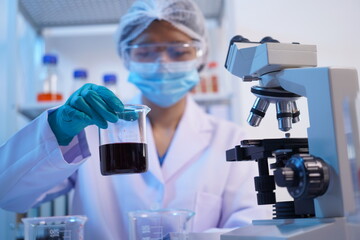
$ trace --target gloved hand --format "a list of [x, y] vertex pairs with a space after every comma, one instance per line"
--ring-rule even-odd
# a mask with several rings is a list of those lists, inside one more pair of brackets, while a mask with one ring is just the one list
[[134, 121], [138, 119], [139, 118], [139, 114], [135, 111], [131, 109], [126, 109], [126, 108], [122, 111], [124, 112], [118, 113], [118, 117], [121, 119], [125, 120], [126, 121]]
[[105, 87], [89, 83], [83, 86], [71, 95], [64, 105], [63, 105], [48, 116], [48, 121], [51, 128], [54, 133], [59, 144], [64, 146], [69, 144], [73, 138], [87, 126], [93, 124], [105, 129], [108, 126], [107, 121], [112, 122], [116, 122], [119, 118], [116, 112], [124, 112], [124, 104], [116, 97], [114, 93]]

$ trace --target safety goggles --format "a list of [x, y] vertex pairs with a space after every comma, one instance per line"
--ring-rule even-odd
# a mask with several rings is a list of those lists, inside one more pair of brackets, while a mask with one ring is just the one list
[[161, 60], [164, 61], [176, 62], [181, 61], [189, 61], [202, 56], [202, 51], [200, 47], [200, 43], [196, 41], [193, 41], [188, 43], [158, 43], [140, 44], [130, 45], [125, 48], [124, 56], [126, 60], [137, 62], [156, 62]]

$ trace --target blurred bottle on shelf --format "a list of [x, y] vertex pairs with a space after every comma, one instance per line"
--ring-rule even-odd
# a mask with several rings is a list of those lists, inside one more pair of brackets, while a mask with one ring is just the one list
[[59, 90], [59, 76], [57, 68], [57, 62], [58, 60], [56, 55], [50, 54], [45, 54], [43, 57], [43, 63], [41, 75], [42, 84], [41, 89], [38, 93], [37, 96], [37, 101], [40, 102], [44, 102], [59, 101], [63, 100], [63, 96], [61, 92]]
[[103, 77], [103, 83], [105, 87], [106, 87], [115, 93], [115, 95], [118, 95], [117, 86], [117, 76], [114, 74], [104, 74]]
[[196, 94], [215, 94], [219, 92], [219, 83], [218, 70], [218, 66], [217, 62], [213, 61], [212, 61], [207, 64], [207, 65], [203, 72], [201, 73], [200, 77], [200, 81], [198, 85], [194, 87], [191, 91], [191, 93]]
[[73, 81], [72, 92], [74, 92], [78, 89], [82, 87], [83, 85], [87, 83], [87, 76], [88, 78], [87, 70], [83, 69], [75, 69], [73, 73]]
[[207, 78], [209, 88], [208, 88], [210, 92], [214, 93], [218, 93], [219, 91], [219, 85], [218, 70], [218, 66], [217, 62], [213, 61], [208, 64], [208, 80]]
[[200, 84], [200, 93], [206, 94], [207, 92], [208, 94], [208, 85], [207, 81], [208, 83], [207, 73], [206, 73], [200, 77], [200, 81], [199, 86]]

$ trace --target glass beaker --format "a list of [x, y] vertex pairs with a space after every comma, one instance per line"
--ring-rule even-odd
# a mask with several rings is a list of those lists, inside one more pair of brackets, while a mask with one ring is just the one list
[[24, 225], [24, 232], [25, 240], [84, 240], [84, 225], [88, 217], [82, 216], [57, 216], [55, 217], [44, 217], [26, 218], [22, 218]]
[[108, 122], [108, 129], [99, 129], [99, 136], [100, 148], [99, 146], [101, 174], [104, 175], [108, 175], [126, 173], [141, 173], [147, 171], [148, 166], [147, 161], [146, 126], [146, 116], [150, 109], [150, 108], [144, 105], [139, 105], [125, 104], [123, 112], [117, 113], [120, 119], [115, 123]]
[[161, 209], [159, 210], [151, 210], [137, 211], [129, 212], [130, 240], [143, 240], [147, 239], [156, 240], [186, 240], [188, 232], [188, 222], [195, 214], [194, 212], [189, 210], [183, 209]]

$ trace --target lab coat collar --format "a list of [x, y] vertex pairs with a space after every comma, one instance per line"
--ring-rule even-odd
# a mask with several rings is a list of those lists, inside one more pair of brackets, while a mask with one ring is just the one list
[[[155, 142], [153, 136], [151, 124], [149, 118], [146, 118], [147, 143], [148, 149], [148, 168], [147, 172], [143, 173], [142, 175], [145, 180], [148, 184], [153, 183], [155, 184], [154, 180], [157, 179], [160, 183], [164, 184], [164, 180], [160, 164], [159, 163], [157, 152], [155, 145]], [[131, 104], [143, 104], [142, 101], [142, 95], [140, 94], [138, 95], [137, 95], [127, 103]]]
[[[149, 181], [152, 175], [156, 178], [163, 184], [168, 181], [178, 172], [186, 166], [196, 160], [198, 155], [208, 146], [212, 135], [212, 128], [208, 117], [204, 111], [196, 104], [191, 96], [187, 96], [186, 106], [184, 114], [181, 119], [167, 152], [162, 168], [161, 168], [158, 157], [154, 139], [153, 138], [152, 129], [150, 121], [147, 118], [148, 157], [149, 161], [148, 172], [144, 173], [144, 177]], [[141, 103], [141, 95], [133, 99], [132, 103]]]
[[201, 152], [208, 146], [212, 136], [212, 127], [208, 117], [204, 111], [196, 104], [191, 96], [188, 96], [187, 99], [185, 112], [180, 122], [170, 145], [163, 164], [163, 174], [165, 182], [170, 181], [172, 177], [173, 177], [185, 167], [198, 159]]
[[150, 175], [152, 175], [156, 178], [163, 184], [164, 184], [164, 180], [162, 170], [160, 165], [156, 148], [155, 143], [153, 136], [151, 124], [149, 119], [147, 117], [147, 131], [148, 151], [148, 170], [144, 175], [147, 180], [148, 183], [151, 178]]

